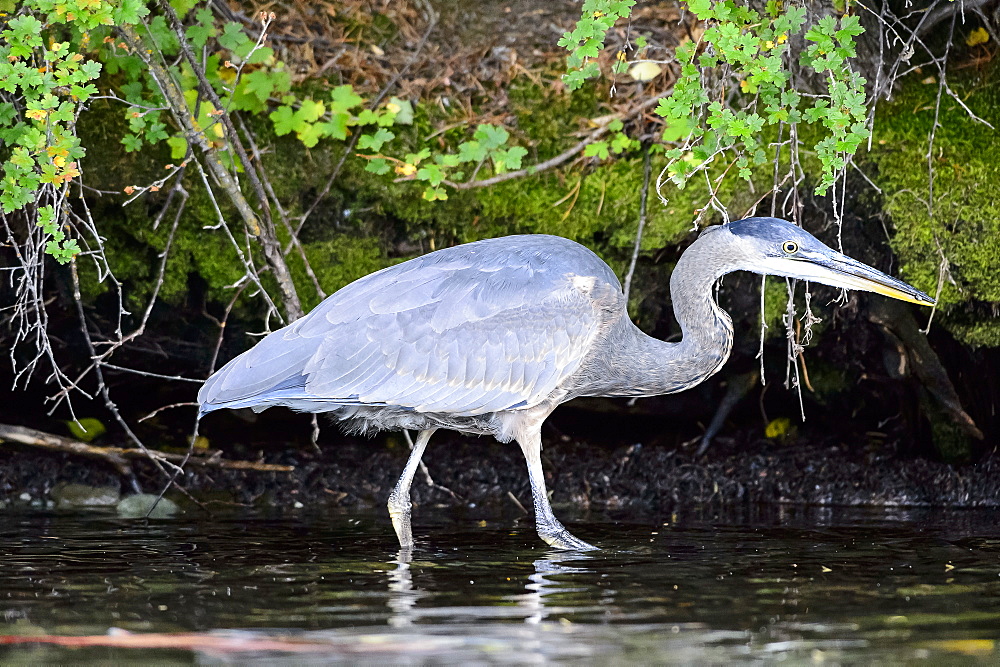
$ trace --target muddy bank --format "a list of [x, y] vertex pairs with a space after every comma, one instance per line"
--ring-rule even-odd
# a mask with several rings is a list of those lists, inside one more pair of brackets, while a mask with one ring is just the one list
[[[767, 503], [833, 506], [1000, 507], [1000, 456], [994, 451], [971, 465], [951, 465], [901, 454], [895, 446], [865, 447], [827, 442], [781, 443], [742, 435], [714, 446], [705, 456], [695, 458], [693, 446], [685, 448], [660, 444], [601, 446], [563, 437], [547, 440], [542, 456], [553, 504], [594, 509], [629, 509], [664, 512], [690, 505], [732, 506]], [[224, 470], [189, 470], [182, 479], [186, 491], [211, 505], [236, 503], [258, 506], [382, 506], [403, 467], [408, 453], [403, 440], [348, 438], [331, 430], [324, 435], [320, 450], [253, 450], [236, 446], [226, 448], [225, 458], [243, 458], [296, 466], [292, 473], [268, 473]], [[469, 506], [504, 512], [518, 512], [532, 505], [524, 463], [516, 444], [502, 445], [488, 438], [467, 438], [439, 432], [425, 456], [432, 479], [455, 494], [430, 486], [418, 471], [412, 493], [414, 505]], [[91, 460], [6, 446], [0, 453], [0, 499], [5, 505], [50, 504], [57, 484], [80, 483], [98, 487], [120, 485], [124, 495], [131, 487], [108, 466]], [[156, 492], [163, 486], [162, 476], [149, 465], [135, 466], [143, 491]], [[184, 503], [183, 495], [172, 490], [168, 495]]]

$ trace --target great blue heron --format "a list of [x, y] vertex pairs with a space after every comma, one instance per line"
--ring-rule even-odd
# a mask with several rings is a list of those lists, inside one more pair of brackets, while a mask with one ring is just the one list
[[573, 535], [555, 518], [546, 493], [541, 460], [541, 424], [559, 404], [580, 396], [629, 397], [669, 394], [694, 386], [718, 371], [731, 353], [733, 322], [714, 300], [713, 287], [724, 274], [741, 270], [802, 279], [843, 288], [866, 290], [918, 304], [933, 305], [934, 299], [908, 285], [827, 247], [804, 230], [782, 219], [756, 217], [707, 228], [681, 256], [670, 279], [671, 300], [684, 337], [671, 344], [645, 335], [629, 318], [621, 285], [610, 267], [585, 246], [557, 236], [525, 235], [484, 240], [436, 251], [366, 276], [337, 291], [305, 317], [269, 335], [210, 377], [197, 395], [202, 414], [216, 409], [285, 406], [304, 412], [329, 412], [355, 431], [414, 429], [420, 431], [406, 466], [387, 503], [401, 547], [412, 548], [409, 488], [429, 438], [438, 428], [492, 435], [502, 442], [518, 441], [527, 463], [539, 537], [556, 549], [594, 549]]

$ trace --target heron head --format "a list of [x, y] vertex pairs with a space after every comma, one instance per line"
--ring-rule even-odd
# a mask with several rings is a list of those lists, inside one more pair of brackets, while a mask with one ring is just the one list
[[847, 289], [863, 290], [922, 305], [934, 305], [935, 299], [909, 285], [832, 249], [801, 228], [785, 220], [765, 217], [755, 217], [732, 222], [722, 226], [734, 236], [740, 252], [739, 268], [758, 273], [801, 279]]

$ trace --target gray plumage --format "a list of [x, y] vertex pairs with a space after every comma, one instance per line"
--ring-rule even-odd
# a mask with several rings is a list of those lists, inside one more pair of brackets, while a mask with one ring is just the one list
[[[509, 236], [440, 250], [366, 276], [336, 292], [305, 317], [263, 339], [209, 378], [197, 396], [203, 413], [222, 408], [284, 406], [306, 412], [329, 412], [354, 430], [415, 429], [421, 431], [416, 458], [436, 427], [496, 436], [500, 441], [518, 440], [528, 459], [540, 535], [555, 547], [586, 548], [590, 546], [569, 534], [551, 515], [536, 459], [542, 422], [558, 404], [579, 396], [646, 396], [677, 392], [695, 385], [720, 369], [732, 351], [732, 321], [714, 300], [712, 287], [723, 274], [738, 270], [796, 276], [845, 287], [872, 289], [914, 302], [933, 303], [924, 293], [831, 250], [795, 225], [772, 218], [752, 218], [705, 230], [680, 258], [670, 280], [671, 296], [683, 336], [679, 343], [665, 343], [646, 335], [630, 321], [620, 283], [609, 266], [587, 248], [564, 238], [541, 235]], [[402, 546], [410, 546], [408, 500], [398, 498], [389, 505]], [[405, 472], [394, 494], [408, 497], [409, 481]]]

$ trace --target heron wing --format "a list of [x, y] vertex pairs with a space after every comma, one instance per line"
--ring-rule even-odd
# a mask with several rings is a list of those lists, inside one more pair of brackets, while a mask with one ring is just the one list
[[332, 295], [305, 318], [269, 336], [210, 378], [198, 398], [208, 408], [282, 404], [309, 410], [303, 402], [319, 406], [333, 404], [386, 405], [464, 417], [537, 404], [578, 368], [598, 331], [602, 314], [591, 294], [596, 283], [621, 292], [614, 274], [601, 260], [580, 245], [555, 237], [526, 236], [486, 241], [440, 251], [367, 276]]

